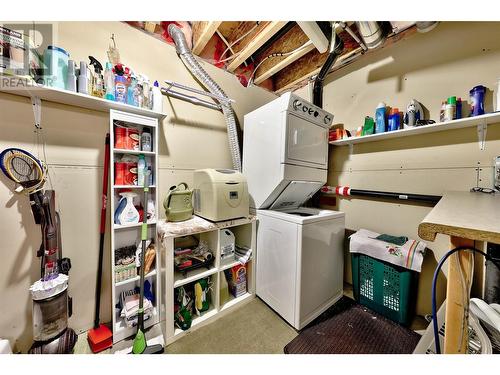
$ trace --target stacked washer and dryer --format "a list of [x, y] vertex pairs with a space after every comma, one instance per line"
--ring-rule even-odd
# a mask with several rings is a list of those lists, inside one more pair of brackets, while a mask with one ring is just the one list
[[333, 115], [289, 92], [244, 116], [243, 173], [247, 179], [251, 207], [255, 209], [258, 219], [256, 273], [256, 294], [296, 329], [301, 329], [341, 298], [343, 291], [343, 247], [345, 224], [345, 213], [302, 206], [326, 183], [328, 166], [328, 129], [332, 122]]

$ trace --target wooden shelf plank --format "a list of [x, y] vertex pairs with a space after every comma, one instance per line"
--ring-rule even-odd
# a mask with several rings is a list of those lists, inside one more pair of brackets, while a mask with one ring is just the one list
[[433, 241], [438, 233], [456, 237], [479, 241], [490, 242], [500, 244], [500, 194], [492, 194], [454, 191], [444, 192], [443, 197], [424, 219], [423, 219], [418, 228], [419, 235], [423, 240]]
[[500, 111], [479, 116], [471, 117], [428, 125], [388, 132], [358, 137], [353, 137], [345, 139], [329, 142], [331, 145], [338, 146], [385, 140], [387, 139], [400, 138], [400, 137], [416, 135], [462, 128], [471, 127], [483, 124], [491, 124], [500, 122]]
[[110, 109], [113, 109], [135, 114], [152, 117], [162, 120], [166, 117], [166, 113], [161, 113], [155, 112], [149, 109], [141, 108], [126, 104], [116, 102], [88, 95], [56, 88], [38, 85], [32, 81], [28, 81], [22, 77], [8, 76], [0, 74], [1, 81], [0, 92], [26, 97], [37, 96], [42, 100], [103, 112], [109, 112]]

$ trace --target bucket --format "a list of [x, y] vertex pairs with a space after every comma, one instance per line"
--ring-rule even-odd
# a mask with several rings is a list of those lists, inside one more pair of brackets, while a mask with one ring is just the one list
[[135, 128], [116, 126], [114, 127], [115, 135], [115, 142], [114, 147], [118, 149], [122, 149], [139, 151], [140, 147], [140, 137], [139, 130]]
[[131, 162], [115, 162], [115, 185], [137, 185], [137, 163]]

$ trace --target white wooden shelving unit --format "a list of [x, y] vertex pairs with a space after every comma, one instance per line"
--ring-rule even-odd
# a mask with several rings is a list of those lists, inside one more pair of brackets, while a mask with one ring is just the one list
[[433, 124], [400, 130], [358, 137], [353, 137], [329, 142], [330, 144], [335, 146], [352, 145], [360, 143], [371, 142], [416, 135], [464, 128], [478, 126], [478, 132], [479, 140], [484, 142], [485, 130], [481, 133], [480, 129], [485, 129], [488, 124], [500, 123], [500, 112], [495, 112], [473, 117], [468, 117], [460, 119]]
[[[110, 207], [111, 251], [112, 297], [112, 312], [113, 342], [115, 343], [136, 333], [136, 327], [127, 327], [123, 318], [119, 317], [120, 311], [115, 307], [118, 302], [121, 292], [129, 290], [139, 286], [139, 275], [122, 281], [115, 281], [115, 250], [121, 247], [135, 245], [141, 240], [141, 223], [125, 225], [118, 225], [114, 223], [114, 213], [120, 197], [119, 192], [123, 189], [130, 189], [139, 195], [134, 199], [141, 202], [143, 207], [146, 207], [143, 197], [143, 191], [141, 186], [134, 186], [114, 185], [115, 176], [114, 161], [124, 155], [135, 155], [144, 154], [147, 158], [151, 158], [151, 163], [153, 171], [153, 184], [148, 191], [155, 204], [155, 218], [148, 222], [148, 237], [156, 243], [156, 252], [155, 267], [144, 277], [152, 283], [152, 291], [155, 297], [155, 307], [153, 317], [145, 321], [145, 329], [160, 322], [160, 307], [162, 298], [160, 293], [159, 268], [160, 260], [156, 224], [158, 220], [159, 205], [157, 184], [158, 178], [158, 117], [148, 117], [132, 113], [110, 110], [110, 173], [111, 192]], [[114, 148], [114, 127], [115, 121], [124, 122], [141, 130], [146, 127], [151, 130], [153, 152], [144, 152], [128, 150], [119, 150]]]
[[[256, 217], [249, 217], [240, 219], [214, 223], [196, 217], [197, 222], [204, 222], [202, 226], [192, 227], [193, 219], [183, 223], [168, 223], [163, 220], [158, 222], [158, 231], [160, 246], [161, 265], [162, 273], [161, 278], [162, 288], [162, 309], [160, 314], [162, 321], [162, 328], [165, 339], [167, 345], [202, 326], [215, 320], [232, 310], [235, 306], [240, 306], [255, 297], [255, 283], [256, 239]], [[247, 265], [247, 293], [235, 299], [230, 293], [229, 301], [220, 301], [220, 283], [221, 277], [225, 277], [223, 271], [240, 263], [234, 259], [222, 261], [220, 255], [220, 232], [224, 229], [229, 229], [234, 233], [236, 244], [246, 246], [252, 249], [252, 256]], [[174, 289], [189, 284], [210, 276], [212, 284], [210, 291], [210, 309], [200, 316], [194, 315], [190, 329], [184, 331], [176, 327], [174, 321]], [[215, 261], [210, 269], [202, 268], [188, 272], [185, 276], [175, 271], [174, 264], [174, 257], [175, 239], [187, 235], [192, 235], [201, 240], [205, 240], [215, 255]], [[184, 225], [185, 230], [181, 230]]]

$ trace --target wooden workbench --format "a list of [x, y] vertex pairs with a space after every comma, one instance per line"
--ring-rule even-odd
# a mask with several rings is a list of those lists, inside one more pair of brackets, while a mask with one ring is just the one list
[[[445, 193], [443, 197], [428, 215], [424, 219], [419, 226], [418, 231], [421, 238], [428, 241], [434, 241], [437, 234], [442, 234], [450, 236], [451, 249], [460, 246], [469, 246], [483, 250], [483, 242], [490, 242], [500, 244], [500, 193], [492, 194], [450, 191]], [[448, 283], [447, 288], [445, 338], [444, 353], [450, 353], [465, 354], [468, 342], [466, 321], [464, 323], [464, 312], [471, 296], [464, 298], [462, 285], [460, 267], [467, 282], [471, 282], [472, 274], [470, 266], [474, 256], [465, 250], [450, 256], [448, 264]], [[479, 267], [480, 275], [475, 274], [475, 281], [482, 278], [482, 267]], [[479, 254], [476, 258], [479, 264], [484, 264], [484, 260]], [[464, 328], [464, 334], [461, 336], [461, 328]]]

